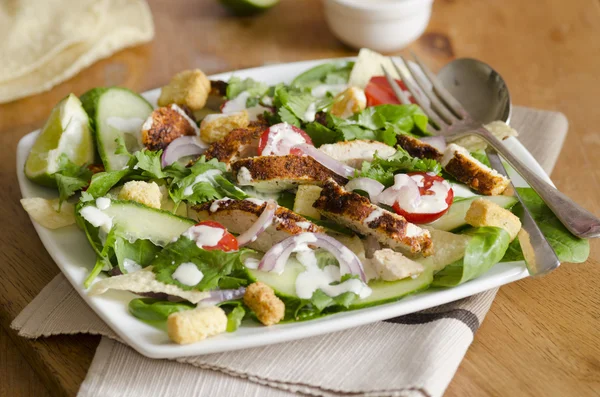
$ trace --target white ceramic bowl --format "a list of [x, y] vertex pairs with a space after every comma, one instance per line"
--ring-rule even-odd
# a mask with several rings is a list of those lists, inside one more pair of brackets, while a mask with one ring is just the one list
[[341, 41], [354, 48], [361, 48], [365, 47], [382, 52], [391, 52], [401, 49], [416, 39], [423, 33], [429, 22], [433, 0], [324, 0], [325, 16], [331, 30]]

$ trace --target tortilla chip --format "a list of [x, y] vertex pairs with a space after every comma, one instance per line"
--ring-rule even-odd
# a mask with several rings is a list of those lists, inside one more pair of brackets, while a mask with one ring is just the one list
[[436, 272], [441, 270], [450, 264], [464, 257], [465, 253], [466, 247], [471, 237], [464, 235], [456, 234], [427, 227], [426, 229], [430, 231], [433, 248], [433, 254], [425, 258], [421, 257], [413, 257], [412, 259], [421, 264], [427, 268], [432, 268]]
[[146, 293], [150, 292], [159, 293], [164, 293], [182, 298], [192, 303], [196, 303], [210, 296], [210, 293], [197, 291], [186, 291], [174, 285], [164, 283], [157, 281], [154, 273], [152, 271], [150, 266], [146, 268], [132, 273], [106, 278], [96, 282], [91, 287], [88, 294], [91, 296], [103, 294], [110, 289], [131, 291], [135, 293]]
[[63, 202], [60, 212], [57, 212], [59, 207], [59, 200], [57, 199], [49, 200], [37, 197], [38, 198], [24, 198], [20, 200], [23, 207], [35, 222], [49, 229], [56, 229], [75, 224], [75, 213], [74, 205], [67, 202]]

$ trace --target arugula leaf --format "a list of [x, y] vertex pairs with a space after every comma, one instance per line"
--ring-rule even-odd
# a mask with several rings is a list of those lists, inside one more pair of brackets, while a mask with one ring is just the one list
[[165, 173], [163, 172], [161, 164], [161, 160], [162, 150], [156, 151], [152, 151], [145, 149], [139, 151], [134, 154], [137, 162], [133, 167], [133, 169], [140, 169], [144, 172], [140, 175], [155, 179], [161, 179], [166, 177]]
[[245, 91], [249, 93], [250, 97], [260, 97], [264, 95], [269, 88], [267, 84], [253, 80], [252, 78], [247, 78], [243, 80], [236, 76], [234, 76], [229, 79], [226, 91], [226, 95], [228, 99], [232, 99], [236, 98], [239, 94]]
[[[517, 190], [522, 200], [529, 210], [533, 218], [548, 241], [554, 250], [561, 262], [582, 263], [586, 261], [589, 255], [590, 250], [589, 241], [585, 239], [581, 239], [573, 235], [569, 232], [532, 188], [524, 187], [518, 187]], [[511, 244], [503, 260], [510, 261], [523, 259], [521, 248], [517, 238]], [[522, 219], [523, 215], [523, 209], [520, 203], [513, 207], [513, 213]]]
[[135, 317], [141, 320], [146, 321], [154, 322], [158, 321], [162, 322], [167, 320], [170, 314], [182, 311], [191, 310], [195, 308], [195, 305], [187, 302], [173, 302], [155, 299], [153, 298], [137, 298], [130, 301], [128, 305], [129, 312]]
[[123, 170], [109, 171], [101, 172], [93, 175], [91, 182], [86, 192], [89, 195], [93, 198], [101, 197], [107, 194], [110, 189], [118, 183], [124, 178], [132, 173], [130, 169], [128, 168]]
[[463, 233], [472, 237], [467, 245], [464, 258], [453, 263], [447, 266], [434, 276], [433, 286], [448, 287], [452, 287], [463, 283], [477, 277], [486, 272], [495, 264], [501, 261], [510, 243], [510, 236], [504, 229], [496, 227], [479, 227], [465, 230]]
[[161, 250], [161, 248], [153, 244], [150, 240], [138, 239], [132, 243], [124, 237], [118, 236], [114, 242], [113, 247], [119, 268], [123, 274], [128, 274], [124, 266], [124, 260], [127, 259], [134, 261], [143, 268], [148, 266], [149, 264]]
[[101, 259], [103, 258], [98, 257], [92, 270], [88, 275], [84, 281], [83, 285], [87, 290], [93, 281], [100, 273], [103, 269], [105, 265], [105, 262]]
[[303, 88], [304, 87], [313, 87], [324, 83], [327, 84], [344, 84], [348, 82], [351, 71], [354, 65], [354, 62], [343, 61], [341, 62], [333, 62], [321, 64], [306, 71], [299, 75], [292, 81], [292, 85]]
[[214, 182], [222, 197], [227, 197], [235, 199], [240, 200], [251, 197], [242, 190], [238, 188], [231, 182], [222, 175], [217, 175], [213, 178]]
[[[233, 252], [224, 252], [220, 250], [205, 250], [197, 246], [196, 242], [191, 240], [187, 237], [181, 236], [178, 240], [167, 245], [150, 264], [152, 270], [156, 275], [156, 279], [164, 283], [176, 285], [185, 290], [194, 290], [205, 291], [217, 288], [222, 277], [228, 276], [235, 270], [239, 270], [243, 269], [243, 265], [240, 259], [240, 255], [244, 250]], [[181, 283], [171, 277], [179, 265], [188, 262], [194, 263], [203, 274], [203, 278], [197, 285], [189, 286]]]

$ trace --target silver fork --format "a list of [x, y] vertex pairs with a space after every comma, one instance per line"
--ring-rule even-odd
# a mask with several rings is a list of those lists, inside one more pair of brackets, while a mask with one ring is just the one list
[[[423, 81], [421, 76], [411, 72], [406, 61], [401, 57], [399, 67], [392, 59], [392, 62], [398, 73], [417, 102], [432, 121], [430, 129], [431, 134], [448, 136], [454, 132], [449, 127], [454, 126], [455, 131], [462, 131], [459, 127], [462, 120], [467, 120], [466, 128], [473, 128], [474, 123], [466, 111], [441, 85], [429, 70], [425, 71], [431, 82]], [[524, 212], [522, 221], [524, 232], [521, 239], [528, 247], [523, 250], [528, 270], [531, 276], [540, 276], [548, 273], [557, 268], [560, 263], [554, 251], [533, 219], [529, 211], [522, 201], [518, 193], [511, 182], [516, 197], [521, 203]], [[384, 74], [399, 100], [403, 103], [410, 104], [410, 98], [397, 84], [388, 71], [383, 68]], [[488, 155], [492, 167], [505, 176], [507, 175], [500, 159], [496, 152], [489, 150]], [[431, 90], [436, 84], [444, 90], [446, 95], [444, 99], [448, 104], [449, 110]], [[421, 68], [425, 67], [418, 61]], [[420, 79], [419, 84], [414, 80]]]
[[[491, 133], [477, 120], [473, 120], [467, 112], [460, 104], [442, 85], [431, 71], [413, 54], [416, 61], [423, 73], [424, 78], [410, 71], [404, 58], [398, 57], [401, 61], [399, 66], [392, 60], [396, 69], [412, 94], [425, 113], [429, 116], [433, 134], [445, 136], [446, 140], [451, 141], [469, 135], [475, 135], [484, 140], [500, 154], [527, 182], [540, 196], [569, 231], [580, 238], [595, 238], [600, 237], [600, 219], [576, 203], [545, 181], [532, 171], [514, 155]], [[389, 83], [400, 101], [404, 103], [409, 103], [409, 98], [400, 88], [388, 72], [384, 70]]]

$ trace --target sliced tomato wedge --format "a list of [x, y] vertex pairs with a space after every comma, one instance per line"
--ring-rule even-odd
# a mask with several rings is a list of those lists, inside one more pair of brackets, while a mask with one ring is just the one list
[[[365, 93], [367, 100], [367, 106], [374, 106], [384, 104], [400, 104], [400, 102], [395, 95], [385, 76], [373, 76], [370, 80], [365, 89]], [[396, 80], [402, 90], [406, 92], [410, 99], [411, 103], [416, 103], [416, 102], [408, 90], [405, 84], [400, 80]]]
[[233, 251], [237, 251], [239, 249], [238, 242], [235, 236], [228, 232], [224, 226], [219, 223], [215, 221], [208, 220], [197, 223], [195, 226], [203, 225], [208, 227], [221, 229], [224, 231], [223, 236], [218, 243], [214, 246], [202, 246], [202, 249], [207, 250], [221, 250], [225, 252]]
[[[417, 182], [419, 193], [421, 198], [416, 206], [409, 208], [403, 208], [398, 200], [393, 204], [393, 208], [398, 214], [403, 216], [408, 221], [417, 224], [429, 223], [438, 219], [448, 211], [453, 201], [454, 194], [452, 189], [443, 177], [423, 172], [414, 172], [408, 174], [411, 178]], [[439, 207], [441, 201], [446, 203], [445, 208], [439, 211], [434, 210]], [[441, 193], [444, 197], [438, 197]]]
[[298, 144], [305, 143], [312, 145], [314, 145], [309, 135], [299, 128], [287, 123], [280, 123], [272, 126], [263, 132], [259, 140], [258, 151], [258, 156], [267, 155], [285, 155], [289, 154], [302, 155], [301, 151], [292, 147]]

